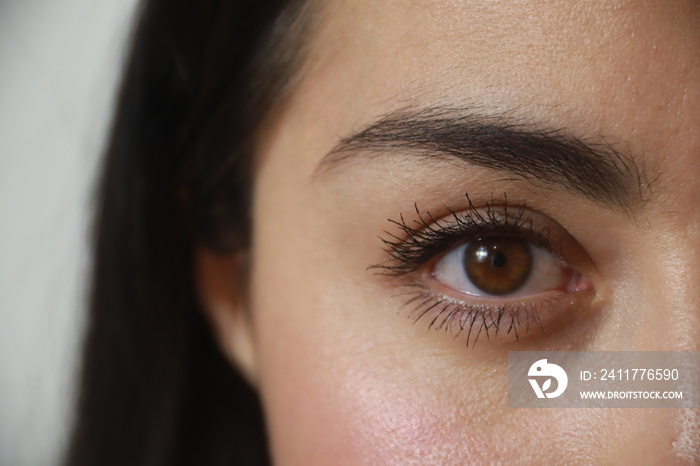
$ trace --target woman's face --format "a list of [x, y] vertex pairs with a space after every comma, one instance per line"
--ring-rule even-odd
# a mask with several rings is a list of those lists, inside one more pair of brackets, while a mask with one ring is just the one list
[[545, 1], [417, 0], [334, 0], [323, 7], [298, 89], [265, 132], [254, 192], [254, 238], [246, 314], [217, 320], [224, 347], [257, 384], [265, 408], [274, 459], [279, 464], [404, 464], [528, 463], [535, 464], [672, 464], [698, 454], [697, 412], [667, 409], [516, 409], [507, 407], [507, 352], [527, 350], [700, 350], [700, 179], [700, 3], [694, 0]]

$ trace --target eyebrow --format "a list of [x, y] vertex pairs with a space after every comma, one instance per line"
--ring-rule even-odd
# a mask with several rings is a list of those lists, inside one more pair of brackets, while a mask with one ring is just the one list
[[619, 151], [610, 144], [600, 141], [586, 141], [560, 128], [548, 128], [522, 122], [505, 115], [485, 115], [458, 108], [431, 107], [424, 109], [401, 109], [388, 114], [356, 133], [342, 139], [322, 160], [317, 170], [317, 175], [333, 170], [348, 161], [368, 153], [378, 155], [398, 153], [430, 158], [457, 160], [469, 164], [506, 172], [540, 187], [553, 187], [583, 196], [605, 206], [630, 210], [633, 201], [644, 201], [643, 191], [649, 184], [646, 177], [631, 155]]

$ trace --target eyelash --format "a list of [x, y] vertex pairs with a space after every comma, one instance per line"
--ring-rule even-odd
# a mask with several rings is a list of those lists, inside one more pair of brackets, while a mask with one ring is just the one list
[[[385, 237], [380, 237], [389, 256], [388, 262], [371, 266], [378, 274], [398, 278], [404, 278], [415, 274], [437, 257], [453, 248], [480, 237], [491, 236], [512, 236], [525, 239], [535, 246], [545, 249], [561, 260], [561, 243], [552, 241], [549, 227], [536, 228], [525, 204], [510, 206], [504, 192], [502, 202], [496, 202], [492, 197], [491, 202], [477, 208], [466, 193], [468, 208], [463, 212], [457, 213], [445, 206], [449, 216], [437, 221], [430, 212], [422, 213], [416, 203], [415, 208], [417, 218], [410, 225], [401, 213], [399, 220], [388, 220], [399, 230], [398, 234], [385, 231]], [[410, 297], [400, 308], [414, 307], [408, 317], [417, 322], [434, 310], [435, 315], [427, 328], [454, 334], [454, 340], [463, 332], [467, 332], [466, 345], [475, 345], [482, 333], [489, 339], [502, 331], [519, 339], [519, 329], [529, 330], [532, 322], [543, 332], [541, 316], [555, 304], [553, 300], [540, 298], [527, 303], [486, 304], [466, 303], [457, 299], [442, 295], [430, 289], [425, 282], [418, 280], [401, 284], [407, 291], [401, 295]]]

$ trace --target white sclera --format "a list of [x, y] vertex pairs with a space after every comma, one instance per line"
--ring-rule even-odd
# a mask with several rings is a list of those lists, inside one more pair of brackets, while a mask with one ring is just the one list
[[476, 286], [470, 279], [464, 267], [464, 259], [465, 251], [469, 243], [465, 243], [444, 255], [435, 265], [431, 276], [444, 285], [458, 292], [479, 297], [512, 298], [538, 294], [559, 288], [564, 285], [567, 278], [566, 267], [555, 255], [545, 249], [529, 244], [533, 261], [532, 269], [527, 279], [520, 288], [511, 294], [498, 296], [487, 293]]

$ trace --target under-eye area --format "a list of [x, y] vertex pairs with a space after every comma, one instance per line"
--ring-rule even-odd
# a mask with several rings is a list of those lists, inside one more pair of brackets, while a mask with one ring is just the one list
[[492, 196], [489, 202], [476, 204], [466, 195], [466, 209], [458, 211], [443, 205], [444, 214], [438, 215], [423, 210], [416, 204], [410, 218], [404, 214], [388, 221], [393, 226], [380, 237], [389, 258], [384, 262], [370, 267], [377, 275], [387, 277], [392, 286], [398, 287], [404, 302], [401, 307], [413, 322], [426, 321], [429, 329], [440, 330], [456, 338], [464, 336], [467, 346], [473, 346], [481, 338], [491, 339], [506, 334], [517, 341], [526, 336], [544, 335], [547, 331], [573, 321], [578, 310], [587, 304], [595, 293], [594, 285], [585, 273], [592, 267], [591, 259], [576, 240], [560, 225], [549, 217], [522, 204], [511, 204], [505, 192], [499, 201]]

